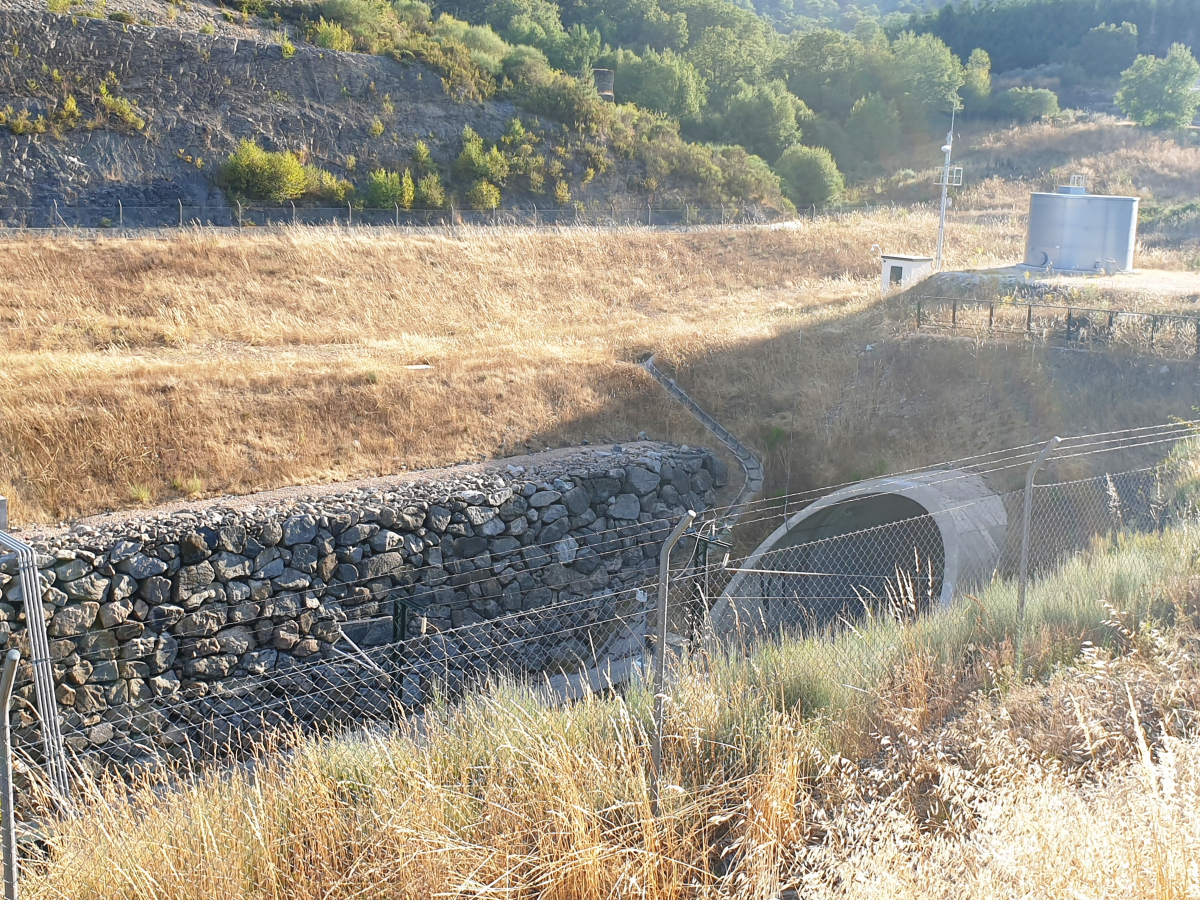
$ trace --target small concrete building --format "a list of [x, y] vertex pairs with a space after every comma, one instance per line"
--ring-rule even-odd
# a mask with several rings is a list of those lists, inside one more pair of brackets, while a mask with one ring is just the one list
[[882, 254], [881, 288], [884, 293], [898, 289], [903, 289], [932, 273], [934, 259], [931, 257], [897, 254]]

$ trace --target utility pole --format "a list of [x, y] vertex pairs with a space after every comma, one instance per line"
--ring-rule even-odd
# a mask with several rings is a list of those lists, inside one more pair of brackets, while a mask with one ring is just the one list
[[939, 179], [942, 188], [941, 196], [939, 226], [935, 265], [935, 270], [940, 270], [942, 265], [946, 213], [949, 201], [948, 194], [948, 189], [951, 184], [961, 185], [961, 167], [951, 167], [951, 161], [953, 142], [955, 115], [959, 100], [956, 92], [952, 99], [952, 116], [950, 130], [947, 136], [945, 145], [941, 148], [944, 153], [944, 165]]

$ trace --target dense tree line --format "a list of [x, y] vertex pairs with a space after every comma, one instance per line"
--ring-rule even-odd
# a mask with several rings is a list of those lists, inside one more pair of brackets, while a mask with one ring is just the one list
[[[1200, 2], [1196, 0], [993, 0], [974, 3], [969, 0], [957, 4], [951, 3], [934, 12], [914, 16], [901, 27], [937, 36], [960, 55], [982, 47], [990, 56], [997, 71], [1033, 67], [1062, 59], [1090, 30], [1105, 24], [1129, 23], [1136, 27], [1138, 53], [1163, 57], [1175, 41], [1194, 47], [1200, 46]], [[1094, 54], [1080, 54], [1081, 59], [1095, 58]]]

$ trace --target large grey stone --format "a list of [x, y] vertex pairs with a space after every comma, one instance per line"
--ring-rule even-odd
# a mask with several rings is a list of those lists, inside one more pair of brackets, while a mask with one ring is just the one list
[[66, 606], [56, 612], [47, 627], [47, 633], [52, 637], [69, 637], [81, 634], [95, 622], [100, 608], [99, 604], [95, 602], [85, 602]]
[[307, 575], [290, 567], [284, 569], [280, 575], [272, 580], [273, 587], [279, 591], [302, 591], [311, 585], [311, 578]]
[[261, 675], [274, 669], [278, 656], [278, 651], [272, 648], [265, 648], [247, 653], [242, 659], [242, 666], [250, 675]]
[[215, 580], [215, 573], [212, 565], [205, 561], [198, 564], [181, 568], [176, 578], [176, 582], [179, 598], [184, 599], [205, 588]]
[[567, 565], [575, 561], [578, 554], [579, 545], [575, 538], [568, 535], [555, 543], [552, 549], [559, 563]]
[[376, 618], [343, 623], [342, 630], [348, 638], [360, 647], [384, 645], [393, 642], [394, 624], [392, 617]]
[[74, 559], [60, 564], [54, 568], [55, 573], [59, 582], [73, 581], [81, 578], [85, 575], [92, 571], [92, 566], [84, 560], [80, 559]]
[[494, 517], [479, 525], [476, 529], [477, 534], [487, 537], [494, 537], [504, 533], [507, 527], [504, 521], [498, 517]]
[[178, 655], [178, 644], [174, 637], [166, 632], [158, 637], [153, 654], [148, 661], [152, 674], [160, 674], [170, 669]]
[[557, 504], [545, 508], [540, 514], [540, 520], [544, 526], [569, 516], [568, 509], [563, 505]]
[[448, 527], [451, 521], [451, 512], [447, 509], [441, 506], [433, 505], [429, 510], [425, 517], [425, 527], [434, 532], [441, 533]]
[[590, 499], [587, 491], [582, 485], [580, 484], [563, 494], [562, 501], [572, 516], [578, 516], [584, 513], [590, 506]]
[[165, 603], [171, 598], [171, 580], [161, 576], [153, 576], [143, 581], [139, 590], [139, 594], [148, 604], [155, 605]]
[[656, 489], [660, 483], [661, 479], [659, 475], [639, 466], [631, 466], [626, 469], [625, 488], [631, 492], [641, 496], [646, 494]]
[[184, 617], [172, 628], [172, 632], [178, 636], [187, 637], [197, 637], [215, 634], [227, 623], [227, 609], [223, 607], [211, 607], [199, 610]]
[[609, 503], [608, 513], [610, 517], [618, 519], [635, 520], [642, 511], [639, 498], [633, 494], [621, 494]]
[[290, 547], [298, 544], [311, 542], [317, 536], [318, 526], [315, 518], [310, 515], [288, 517], [282, 525], [282, 543], [286, 546]]
[[228, 551], [222, 551], [213, 555], [210, 562], [217, 580], [224, 582], [239, 578], [249, 577], [252, 570], [252, 562], [245, 557]]
[[171, 604], [159, 604], [149, 611], [146, 618], [146, 623], [152, 630], [163, 631], [174, 625], [182, 619], [185, 614], [183, 607]]
[[94, 572], [81, 578], [71, 581], [58, 583], [61, 589], [70, 599], [98, 601], [102, 600], [111, 580]]
[[119, 573], [113, 577], [110, 595], [113, 600], [121, 600], [132, 596], [138, 590], [138, 582], [130, 576]]
[[529, 499], [529, 505], [535, 509], [542, 509], [558, 502], [562, 496], [561, 492], [550, 490], [548, 491], [539, 491], [533, 494]]
[[403, 557], [397, 552], [393, 551], [365, 559], [357, 565], [357, 573], [359, 578], [364, 580], [389, 575], [403, 568], [404, 564]]
[[127, 597], [104, 604], [99, 610], [99, 617], [102, 626], [106, 628], [114, 627], [122, 624], [129, 619], [133, 611], [133, 603]]
[[246, 653], [255, 647], [255, 636], [253, 630], [243, 625], [237, 625], [224, 629], [217, 633], [216, 638], [222, 653], [235, 653], [241, 655]]
[[497, 513], [495, 509], [479, 506], [468, 506], [464, 513], [469, 523], [474, 527], [480, 526], [496, 517]]

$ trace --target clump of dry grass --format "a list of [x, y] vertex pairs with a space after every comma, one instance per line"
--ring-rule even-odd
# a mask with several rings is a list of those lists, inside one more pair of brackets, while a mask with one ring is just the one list
[[[183, 495], [174, 485], [198, 477], [208, 492], [243, 492], [289, 484], [393, 472], [515, 452], [564, 439], [624, 438], [643, 429], [687, 441], [703, 437], [691, 420], [670, 405], [633, 363], [653, 351], [705, 354], [773, 337], [796, 324], [844, 318], [875, 305], [873, 243], [913, 250], [932, 241], [935, 225], [931, 213], [899, 211], [807, 222], [781, 229], [716, 229], [688, 232], [486, 229], [407, 235], [296, 229], [248, 236], [195, 232], [168, 238], [124, 240], [16, 240], [0, 245], [0, 351], [6, 362], [0, 374], [0, 490], [12, 498], [15, 521], [47, 521], [129, 505], [131, 484], [158, 501]], [[951, 260], [960, 265], [991, 264], [1014, 254], [1016, 236], [1006, 224], [963, 227], [951, 241]]]
[[[1017, 630], [1012, 585], [995, 585], [974, 602], [910, 623], [879, 619], [856, 631], [763, 648], [744, 659], [719, 654], [683, 671], [670, 691], [663, 815], [651, 815], [647, 779], [651, 695], [636, 687], [623, 697], [592, 697], [570, 707], [548, 708], [526, 689], [503, 685], [455, 706], [432, 710], [408, 730], [301, 740], [285, 753], [264, 752], [254, 765], [199, 775], [184, 784], [97, 784], [73, 816], [48, 823], [46, 859], [27, 867], [26, 891], [52, 898], [315, 898], [468, 896], [479, 898], [774, 898], [794, 887], [818, 897], [901, 896], [990, 897], [1014, 884], [1049, 900], [1074, 900], [1078, 886], [1107, 884], [1115, 897], [1166, 897], [1146, 873], [1194, 878], [1185, 850], [1197, 837], [1198, 749], [1188, 741], [1200, 687], [1195, 661], [1152, 624], [1168, 614], [1185, 640], [1197, 621], [1197, 533], [1181, 529], [1098, 547], [1032, 588], [1025, 634], [1027, 663], [1044, 676], [1062, 664], [1061, 645], [1093, 639], [1080, 669], [1059, 668], [1048, 682], [1022, 685], [1011, 669]], [[1104, 647], [1116, 601], [1124, 601], [1123, 657]], [[1070, 827], [1087, 828], [1067, 842], [1069, 822], [1042, 818], [1053, 809], [1075, 813]], [[1105, 862], [1105, 876], [1062, 869], [1083, 861]], [[1122, 858], [1122, 846], [1152, 855]]]

